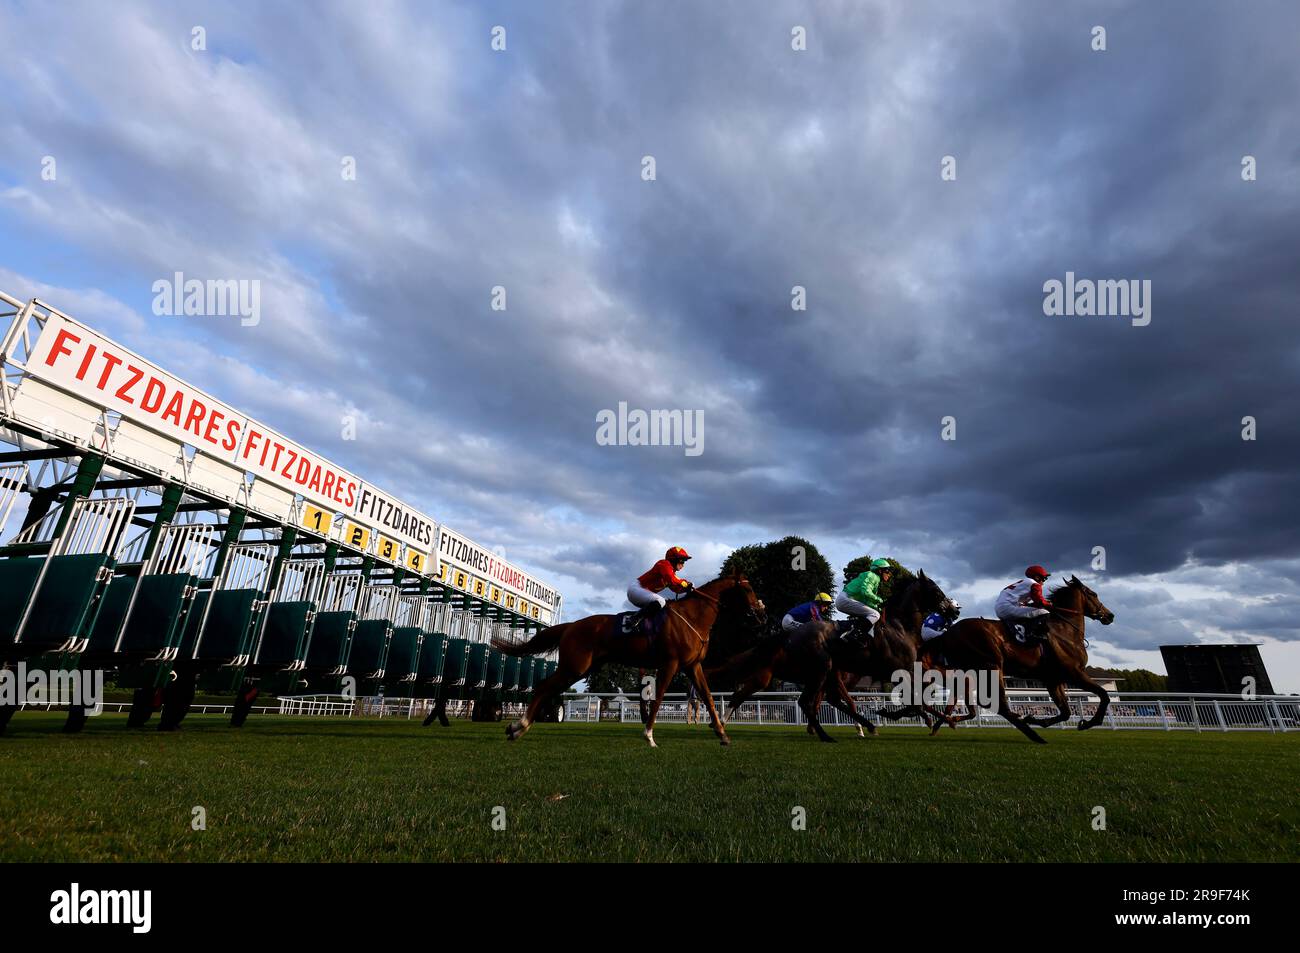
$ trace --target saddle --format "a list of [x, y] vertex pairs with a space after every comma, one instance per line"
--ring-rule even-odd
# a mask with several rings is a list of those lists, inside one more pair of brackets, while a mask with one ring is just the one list
[[641, 636], [652, 640], [662, 632], [667, 616], [667, 610], [665, 606], [649, 612], [641, 610], [626, 611], [618, 614], [615, 618], [616, 634], [627, 636]]
[[837, 637], [854, 643], [860, 646], [866, 645], [869, 639], [870, 626], [862, 624], [860, 619], [845, 619], [835, 621]]

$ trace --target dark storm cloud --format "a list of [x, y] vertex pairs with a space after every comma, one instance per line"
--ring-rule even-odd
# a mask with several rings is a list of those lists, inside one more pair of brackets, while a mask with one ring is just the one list
[[[309, 18], [283, 6], [139, 7], [110, 17], [94, 5], [56, 31], [47, 12], [0, 13], [6, 32], [40, 38], [41, 56], [0, 66], [14, 97], [0, 107], [0, 126], [80, 170], [56, 191], [34, 181], [32, 156], [4, 155], [4, 215], [79, 249], [80, 259], [32, 276], [75, 290], [104, 268], [146, 280], [176, 268], [263, 276], [268, 302], [263, 329], [208, 327], [198, 332], [269, 379], [305, 382], [286, 395], [228, 369], [203, 370], [252, 395], [263, 412], [455, 525], [584, 590], [570, 604], [612, 597], [669, 538], [718, 548], [799, 532], [846, 557], [873, 543], [958, 582], [1018, 572], [1028, 560], [1081, 567], [1104, 545], [1113, 578], [1300, 556], [1296, 414], [1300, 150], [1294, 4], [1162, 4], [631, 4], [327, 7]], [[706, 452], [596, 445], [594, 415], [617, 405], [703, 410]], [[1153, 320], [1044, 316], [1042, 284], [1071, 270], [1082, 278], [1150, 279]], [[1133, 644], [1201, 628], [1176, 599], [1143, 603], [1132, 588]], [[1227, 630], [1296, 638], [1283, 603], [1215, 606]], [[166, 363], [192, 329], [152, 327], [131, 342]], [[339, 443], [334, 422], [343, 405], [363, 417], [356, 444]], [[184, 41], [195, 21], [209, 28], [209, 53], [188, 54]], [[1240, 180], [1242, 155], [1258, 156], [1259, 181]], [[487, 48], [493, 25], [507, 26], [508, 52]], [[1094, 23], [1108, 27], [1108, 51], [1088, 49]], [[808, 52], [789, 50], [794, 24], [808, 27]], [[957, 181], [939, 181], [941, 156], [957, 157]], [[356, 183], [338, 177], [342, 155], [358, 158]], [[957, 417], [957, 441], [940, 441], [940, 417]], [[658, 181], [640, 181], [642, 155], [656, 157]], [[807, 288], [808, 311], [790, 310], [791, 286]], [[1244, 415], [1258, 418], [1259, 440], [1239, 439]], [[508, 311], [488, 308], [493, 286], [507, 288]]]

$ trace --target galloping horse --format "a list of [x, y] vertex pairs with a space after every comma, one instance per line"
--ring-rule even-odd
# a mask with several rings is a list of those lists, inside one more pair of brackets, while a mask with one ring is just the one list
[[708, 708], [714, 730], [723, 745], [730, 743], [716, 710], [701, 663], [707, 653], [711, 629], [720, 614], [741, 614], [757, 625], [765, 621], [765, 609], [745, 577], [737, 574], [716, 579], [693, 589], [685, 596], [669, 603], [661, 630], [651, 636], [643, 633], [623, 634], [618, 615], [598, 615], [546, 628], [522, 645], [494, 638], [493, 646], [512, 656], [533, 655], [559, 648], [557, 671], [538, 686], [523, 718], [507, 727], [507, 738], [515, 741], [528, 730], [541, 707], [601, 663], [612, 662], [657, 669], [656, 694], [645, 724], [645, 736], [651, 747], [657, 747], [653, 734], [654, 722], [667, 687], [679, 670], [687, 672]]
[[[923, 573], [896, 588], [885, 604], [875, 636], [864, 646], [839, 638], [840, 630], [835, 622], [810, 622], [789, 635], [769, 639], [713, 670], [711, 674], [738, 677], [742, 682], [729, 701], [727, 717], [731, 717], [743, 704], [777, 678], [804, 686], [799, 703], [808, 721], [808, 730], [823, 741], [834, 741], [823, 729], [816, 714], [825, 692], [831, 705], [853, 718], [859, 727], [875, 735], [877, 729], [870, 719], [858, 712], [844, 681], [845, 673], [872, 674], [886, 681], [898, 670], [910, 672], [919, 655], [921, 621], [932, 612], [953, 613], [953, 605], [940, 588]], [[928, 714], [943, 720], [944, 716], [928, 706], [923, 706]], [[904, 711], [888, 713], [893, 717], [901, 717]]]
[[[922, 626], [925, 618], [935, 611], [949, 620], [957, 618], [959, 609], [940, 587], [921, 570], [912, 580], [896, 586], [885, 606], [875, 634], [858, 652], [844, 657], [834, 676], [842, 684], [866, 676], [888, 685], [896, 672], [913, 673], [915, 663], [923, 658]], [[933, 719], [933, 730], [937, 731], [945, 724], [955, 727], [955, 720], [946, 713], [940, 713], [928, 704], [912, 704], [896, 708], [880, 708], [877, 713], [891, 721], [918, 714], [927, 719]], [[924, 664], [926, 668], [937, 668], [928, 657]]]
[[[1004, 718], [1034, 742], [1047, 743], [1030, 726], [1049, 726], [1069, 719], [1071, 715], [1066, 690], [1067, 686], [1081, 688], [1098, 696], [1101, 702], [1092, 718], [1079, 724], [1080, 729], [1092, 728], [1103, 720], [1110, 701], [1107, 691], [1086, 673], [1088, 659], [1084, 627], [1087, 617], [1109, 626], [1116, 617], [1083, 582], [1073, 576], [1049, 594], [1053, 605], [1047, 626], [1048, 640], [1042, 644], [1022, 644], [1008, 637], [1001, 621], [976, 618], [963, 619], [924, 646], [924, 655], [931, 656], [942, 652], [952, 666], [970, 671], [995, 670], [998, 675], [998, 711]], [[1060, 713], [1052, 718], [1022, 717], [1012, 711], [1006, 691], [1005, 676], [1008, 672], [1014, 676], [1039, 680], [1045, 685], [1058, 707]], [[970, 713], [955, 720], [962, 721], [977, 716], [978, 710], [969, 705]]]

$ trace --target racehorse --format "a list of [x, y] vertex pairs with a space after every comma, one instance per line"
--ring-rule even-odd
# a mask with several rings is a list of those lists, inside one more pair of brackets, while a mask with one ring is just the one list
[[[1101, 701], [1093, 717], [1077, 725], [1081, 730], [1097, 726], [1105, 716], [1110, 700], [1107, 691], [1087, 674], [1087, 644], [1084, 627], [1088, 618], [1109, 626], [1116, 617], [1083, 582], [1073, 576], [1049, 594], [1053, 606], [1048, 619], [1046, 643], [1023, 644], [1009, 637], [1002, 621], [977, 618], [962, 619], [923, 647], [926, 657], [942, 653], [952, 666], [970, 671], [989, 670], [998, 673], [998, 713], [1035, 743], [1047, 743], [1031, 726], [1047, 727], [1071, 718], [1066, 689], [1073, 686], [1096, 694]], [[1037, 716], [1022, 717], [1011, 709], [1005, 686], [1005, 674], [1042, 681], [1059, 708], [1058, 714], [1048, 719]], [[976, 707], [970, 704], [970, 713], [955, 720], [963, 721], [978, 715]]]
[[642, 628], [631, 634], [622, 633], [620, 615], [598, 615], [545, 628], [524, 644], [493, 639], [493, 646], [512, 656], [533, 655], [559, 648], [557, 671], [538, 686], [524, 716], [507, 727], [507, 738], [517, 740], [530, 728], [540, 708], [600, 664], [611, 662], [657, 669], [655, 695], [643, 730], [651, 747], [658, 747], [653, 736], [654, 723], [667, 687], [679, 670], [685, 670], [707, 707], [715, 733], [724, 746], [730, 743], [715, 707], [702, 664], [708, 649], [711, 629], [720, 615], [742, 615], [753, 624], [762, 624], [766, 618], [764, 606], [743, 574], [721, 577], [689, 591], [686, 595], [667, 604], [659, 631], [647, 634]]
[[[938, 585], [921, 570], [913, 579], [895, 589], [885, 606], [875, 634], [857, 653], [845, 655], [834, 676], [845, 687], [863, 677], [871, 677], [886, 686], [900, 670], [912, 675], [915, 663], [923, 658], [922, 626], [926, 617], [936, 612], [950, 621], [956, 619], [960, 610]], [[955, 728], [956, 719], [950, 716], [952, 706], [942, 714], [929, 705], [924, 703], [876, 710], [882, 717], [893, 720], [919, 714], [928, 721], [933, 720], [933, 734], [945, 724]], [[924, 667], [942, 670], [932, 657], [924, 657]]]
[[[769, 639], [711, 671], [714, 676], [731, 676], [741, 679], [737, 690], [730, 698], [727, 713], [728, 718], [758, 692], [767, 688], [775, 677], [804, 687], [798, 702], [808, 721], [808, 730], [822, 741], [834, 741], [821, 726], [817, 713], [824, 694], [828, 693], [828, 702], [854, 720], [860, 728], [874, 735], [877, 728], [869, 718], [858, 712], [843, 678], [847, 673], [875, 675], [885, 682], [899, 669], [910, 673], [919, 653], [921, 621], [931, 612], [956, 613], [952, 603], [937, 585], [922, 572], [902, 586], [897, 586], [882, 608], [882, 618], [867, 646], [840, 638], [841, 626], [830, 621], [810, 622], [789, 634]], [[927, 705], [922, 707], [930, 716], [947, 721], [946, 717]], [[886, 717], [901, 718], [909, 709], [886, 712]]]

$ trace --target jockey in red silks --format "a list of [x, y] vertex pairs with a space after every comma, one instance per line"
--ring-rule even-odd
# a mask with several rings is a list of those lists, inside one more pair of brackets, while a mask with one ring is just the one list
[[[1009, 585], [1002, 590], [995, 603], [995, 611], [999, 619], [1013, 626], [1018, 623], [1023, 625], [1026, 634], [1030, 634], [1045, 640], [1045, 620], [1053, 604], [1043, 595], [1042, 586], [1050, 575], [1040, 564], [1027, 567], [1024, 579]], [[1018, 640], [1023, 642], [1024, 638], [1017, 636]]]
[[675, 546], [665, 552], [665, 557], [654, 564], [651, 569], [632, 582], [627, 588], [627, 599], [640, 610], [633, 621], [638, 620], [650, 612], [664, 607], [667, 600], [658, 593], [666, 590], [680, 594], [693, 588], [689, 581], [679, 578], [678, 574], [691, 557], [684, 548]]

